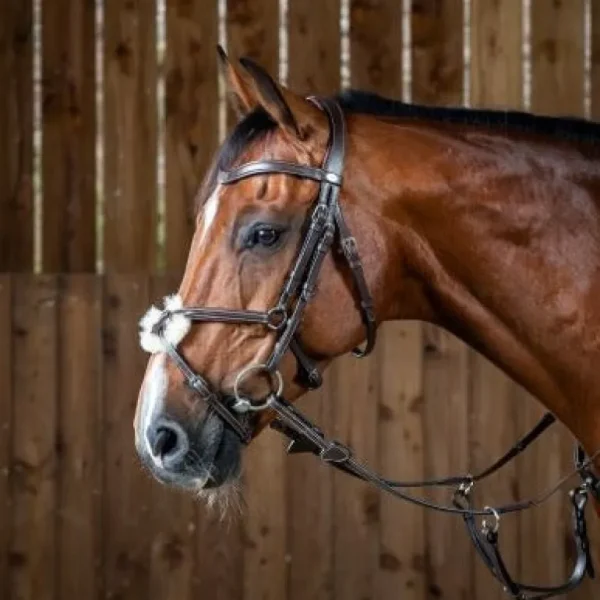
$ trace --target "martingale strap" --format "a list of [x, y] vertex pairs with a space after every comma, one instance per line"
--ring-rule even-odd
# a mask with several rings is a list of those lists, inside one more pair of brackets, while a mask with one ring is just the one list
[[[557, 420], [549, 413], [545, 414], [534, 428], [489, 467], [475, 475], [456, 476], [413, 482], [394, 481], [380, 476], [353, 458], [351, 450], [339, 441], [328, 439], [322, 431], [284, 399], [272, 395], [266, 403], [278, 416], [270, 425], [290, 439], [288, 453], [308, 452], [316, 455], [325, 463], [367, 482], [407, 502], [440, 512], [461, 515], [476, 551], [484, 563], [510, 596], [518, 600], [543, 600], [566, 593], [576, 588], [586, 576], [595, 577], [590, 551], [585, 518], [585, 509], [589, 492], [597, 497], [600, 481], [592, 472], [590, 466], [600, 452], [585, 460], [582, 448], [577, 447], [575, 459], [576, 467], [573, 472], [559, 481], [554, 487], [538, 498], [498, 507], [473, 508], [470, 499], [474, 484], [490, 476], [520, 454], [545, 432]], [[562, 487], [571, 476], [580, 473], [584, 483], [570, 492], [573, 509], [573, 534], [576, 550], [575, 564], [567, 582], [557, 586], [535, 586], [518, 582], [512, 578], [503, 560], [499, 546], [500, 516], [540, 506]], [[452, 506], [437, 504], [401, 491], [407, 488], [423, 488], [433, 486], [455, 486]], [[477, 518], [483, 518], [481, 533], [478, 528]]]
[[[572, 507], [573, 535], [576, 551], [576, 558], [570, 575], [566, 583], [555, 586], [536, 586], [519, 582], [513, 579], [502, 557], [499, 545], [499, 517], [493, 517], [497, 520], [494, 524], [484, 523], [480, 532], [473, 514], [464, 513], [463, 517], [466, 527], [477, 553], [493, 575], [501, 584], [506, 592], [513, 598], [520, 600], [542, 600], [567, 593], [578, 587], [586, 575], [593, 579], [595, 575], [591, 558], [585, 518], [585, 509], [588, 497], [586, 488], [582, 486], [570, 491]], [[466, 508], [471, 504], [467, 494], [456, 500], [457, 505]]]

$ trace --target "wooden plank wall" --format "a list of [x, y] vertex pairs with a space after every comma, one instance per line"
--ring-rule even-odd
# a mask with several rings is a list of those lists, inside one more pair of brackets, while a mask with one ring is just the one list
[[[409, 16], [397, 0], [338, 0], [308, 4], [300, 0], [228, 0], [223, 24], [215, 0], [168, 0], [166, 7], [167, 46], [164, 65], [157, 62], [156, 0], [104, 1], [103, 60], [96, 63], [94, 3], [57, 0], [41, 10], [41, 168], [40, 276], [34, 276], [33, 35], [33, 1], [10, 1], [0, 7], [0, 80], [8, 82], [0, 106], [0, 597], [15, 600], [70, 598], [272, 600], [503, 598], [502, 592], [475, 558], [460, 521], [402, 504], [321, 465], [313, 457], [286, 457], [279, 437], [267, 432], [247, 451], [244, 516], [224, 523], [199, 502], [150, 481], [134, 456], [131, 423], [146, 359], [137, 346], [137, 320], [149, 303], [177, 287], [193, 232], [195, 194], [219, 141], [219, 77], [214, 46], [220, 38], [233, 58], [250, 55], [275, 75], [280, 67], [280, 22], [287, 28], [287, 81], [299, 93], [332, 93], [341, 87], [341, 38], [348, 49], [351, 86], [429, 104], [462, 104], [466, 84], [463, 45], [471, 41], [471, 61], [467, 73], [471, 106], [524, 107], [522, 1], [471, 0], [468, 16], [462, 0], [411, 0]], [[328, 372], [323, 389], [304, 398], [300, 406], [327, 431], [351, 444], [359, 456], [388, 475], [410, 479], [478, 469], [504, 451], [541, 413], [535, 401], [465, 345], [438, 329], [411, 323], [384, 326], [374, 356], [366, 360], [342, 359]], [[584, 0], [531, 2], [531, 110], [551, 114], [584, 114]], [[512, 569], [527, 580], [556, 581], [564, 575], [573, 552], [565, 540], [569, 525], [565, 499], [557, 497], [547, 508], [503, 522], [502, 543]], [[491, 482], [478, 500], [502, 501], [544, 489], [570, 466], [569, 437], [559, 429]], [[600, 117], [600, 10], [594, 0], [591, 7], [591, 116]], [[166, 169], [163, 248], [158, 247], [157, 159], [163, 143]], [[165, 83], [164, 140], [159, 137], [157, 80]], [[597, 597], [599, 587], [588, 583], [573, 598]], [[95, 163], [97, 134], [104, 142], [104, 163]], [[103, 76], [103, 104], [95, 103], [96, 81]], [[341, 31], [340, 12], [349, 9], [349, 30]], [[470, 39], [463, 38], [463, 17], [470, 21]], [[410, 56], [410, 88], [403, 87], [409, 67], [402, 56]], [[96, 235], [102, 236], [103, 255], [96, 256]], [[100, 257], [107, 276], [94, 274]], [[235, 115], [227, 111], [227, 128], [234, 127]], [[103, 182], [104, 197], [97, 197], [97, 179]], [[405, 55], [406, 32], [412, 48]], [[95, 222], [100, 199], [102, 220]]]

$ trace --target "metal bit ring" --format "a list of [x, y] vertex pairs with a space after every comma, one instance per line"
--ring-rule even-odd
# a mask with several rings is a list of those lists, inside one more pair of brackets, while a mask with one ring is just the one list
[[[239, 413], [252, 412], [259, 412], [268, 408], [268, 400], [272, 395], [281, 396], [283, 389], [283, 377], [278, 369], [270, 370], [265, 363], [260, 363], [256, 364], [251, 364], [242, 369], [237, 375], [233, 387], [233, 392], [236, 402], [231, 409]], [[259, 404], [255, 404], [240, 394], [240, 384], [250, 373], [266, 371], [270, 378], [272, 390], [267, 396], [266, 400]]]

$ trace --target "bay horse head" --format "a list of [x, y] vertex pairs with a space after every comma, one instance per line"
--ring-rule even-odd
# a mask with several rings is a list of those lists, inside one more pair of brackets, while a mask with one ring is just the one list
[[[366, 340], [367, 348], [355, 352], [361, 355], [371, 350], [376, 327], [375, 313], [383, 315], [388, 307], [374, 305], [370, 296], [385, 284], [384, 265], [374, 259], [373, 249], [385, 245], [375, 233], [375, 214], [367, 207], [353, 204], [350, 183], [341, 188], [346, 142], [344, 118], [338, 106], [300, 97], [275, 82], [266, 72], [248, 59], [234, 65], [221, 50], [221, 58], [232, 99], [242, 119], [221, 149], [200, 193], [196, 226], [183, 279], [177, 294], [166, 299], [163, 308], [153, 307], [141, 321], [141, 343], [152, 354], [140, 392], [135, 423], [136, 443], [140, 456], [159, 479], [186, 487], [212, 488], [238, 476], [241, 448], [273, 418], [270, 410], [258, 410], [273, 392], [293, 401], [321, 381], [320, 369]], [[360, 240], [351, 235], [346, 217], [353, 228], [360, 221]], [[364, 271], [357, 250], [357, 243], [366, 262]]]

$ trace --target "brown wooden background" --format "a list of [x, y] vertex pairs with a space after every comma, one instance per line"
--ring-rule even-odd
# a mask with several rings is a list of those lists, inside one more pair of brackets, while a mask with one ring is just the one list
[[[225, 35], [230, 52], [251, 55], [276, 74], [279, 68], [280, 22], [287, 31], [287, 80], [299, 92], [328, 93], [339, 89], [347, 72], [352, 86], [428, 103], [525, 108], [548, 114], [600, 115], [600, 4], [594, 0], [535, 0], [525, 7], [520, 0], [298, 0], [228, 0], [220, 11], [216, 0], [166, 0], [148, 0], [3, 0], [0, 7], [0, 273], [0, 373], [0, 598], [9, 600], [124, 599], [349, 600], [500, 599], [503, 593], [475, 559], [459, 521], [402, 504], [303, 457], [285, 458], [280, 440], [268, 432], [248, 450], [244, 517], [220, 524], [203, 505], [152, 482], [134, 458], [131, 421], [145, 357], [137, 347], [136, 322], [151, 301], [177, 286], [190, 238], [192, 196], [219, 140], [220, 97], [215, 45]], [[410, 479], [477, 469], [498, 456], [541, 412], [536, 403], [482, 358], [442, 331], [411, 323], [385, 327], [373, 359], [350, 363], [343, 359], [329, 372], [324, 390], [301, 402], [307, 412], [383, 472]], [[564, 576], [569, 556], [567, 501], [558, 498], [544, 508], [503, 521], [502, 535], [510, 566], [529, 581], [556, 581]], [[570, 466], [570, 439], [558, 430], [493, 479], [479, 494], [481, 502], [498, 503], [543, 490]], [[571, 597], [591, 598], [600, 592], [589, 585]]]

